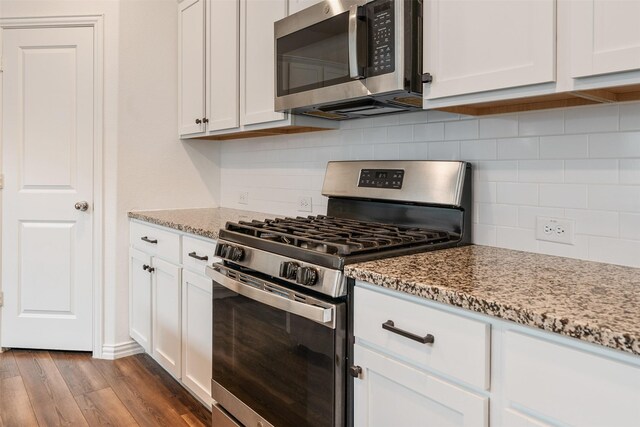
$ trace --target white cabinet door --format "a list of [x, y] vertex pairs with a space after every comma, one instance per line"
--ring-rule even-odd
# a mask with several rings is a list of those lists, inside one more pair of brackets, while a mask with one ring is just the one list
[[619, 72], [640, 69], [640, 0], [583, 0], [569, 2], [571, 9], [571, 75], [575, 78], [615, 72]]
[[212, 370], [212, 282], [209, 278], [184, 270], [182, 281], [182, 382], [207, 405], [211, 403], [210, 389]]
[[362, 368], [361, 377], [354, 380], [354, 427], [424, 426], [445, 427], [488, 427], [488, 398], [474, 394], [388, 357], [356, 344], [354, 348], [354, 363]]
[[166, 370], [177, 378], [180, 378], [181, 368], [180, 364], [181, 360], [181, 271], [180, 267], [154, 257], [152, 261], [153, 270], [152, 277], [152, 329], [153, 333], [152, 348], [152, 356]]
[[274, 51], [274, 22], [285, 17], [287, 10], [287, 0], [241, 0], [241, 100], [241, 124], [248, 125], [283, 120], [287, 117], [284, 113], [278, 113], [274, 111], [275, 78]]
[[205, 29], [204, 0], [185, 0], [179, 4], [179, 75], [178, 79], [179, 85], [179, 134], [182, 136], [204, 132], [205, 126], [202, 119], [206, 117], [205, 110]]
[[306, 8], [314, 4], [316, 4], [321, 2], [324, 0], [288, 0], [288, 14], [290, 15]]
[[237, 128], [239, 124], [239, 36], [239, 0], [211, 0], [208, 4], [209, 34], [208, 38], [209, 42], [207, 62], [209, 87], [207, 92], [208, 100], [208, 131], [214, 131]]
[[555, 81], [555, 53], [556, 37], [555, 0], [495, 0], [489, 1], [467, 0], [426, 0], [424, 7], [424, 72], [432, 74], [434, 82], [425, 85], [425, 100]]
[[129, 265], [129, 283], [130, 293], [129, 312], [130, 336], [144, 348], [148, 354], [151, 349], [151, 276], [149, 270], [151, 263], [151, 257], [147, 254], [134, 248], [130, 248]]

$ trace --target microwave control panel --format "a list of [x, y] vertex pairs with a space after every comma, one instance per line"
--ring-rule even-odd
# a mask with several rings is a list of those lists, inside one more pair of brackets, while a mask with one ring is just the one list
[[367, 76], [375, 76], [390, 73], [395, 71], [395, 33], [394, 0], [380, 0], [371, 3], [366, 6], [367, 7], [369, 42], [369, 56]]
[[386, 188], [391, 189], [401, 189], [402, 187], [404, 176], [404, 170], [378, 169], [361, 169], [358, 187]]

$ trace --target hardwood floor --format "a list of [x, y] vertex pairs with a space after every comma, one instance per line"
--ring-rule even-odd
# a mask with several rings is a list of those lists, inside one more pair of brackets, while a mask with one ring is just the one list
[[141, 354], [112, 361], [93, 359], [89, 353], [46, 351], [13, 350], [0, 354], [0, 427], [61, 426], [198, 426], [211, 426], [211, 413], [147, 355]]

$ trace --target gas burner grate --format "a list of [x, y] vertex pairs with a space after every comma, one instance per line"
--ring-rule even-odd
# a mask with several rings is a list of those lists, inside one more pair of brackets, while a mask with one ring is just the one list
[[283, 244], [295, 246], [332, 255], [349, 255], [398, 247], [439, 243], [448, 241], [452, 238], [447, 232], [372, 222], [366, 222], [320, 215], [305, 217], [269, 219], [262, 221], [258, 221], [231, 223], [226, 224], [227, 230]]

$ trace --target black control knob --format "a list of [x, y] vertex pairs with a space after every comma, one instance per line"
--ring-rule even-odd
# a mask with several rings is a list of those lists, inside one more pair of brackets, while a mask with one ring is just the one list
[[226, 244], [220, 246], [218, 253], [220, 257], [236, 262], [241, 261], [244, 256], [244, 250], [241, 248]]
[[318, 277], [318, 273], [316, 269], [309, 267], [300, 267], [297, 271], [296, 283], [307, 286], [313, 286], [316, 282]]
[[297, 280], [297, 272], [299, 267], [298, 263], [286, 261], [282, 261], [280, 265], [279, 276], [286, 279], [293, 280]]

